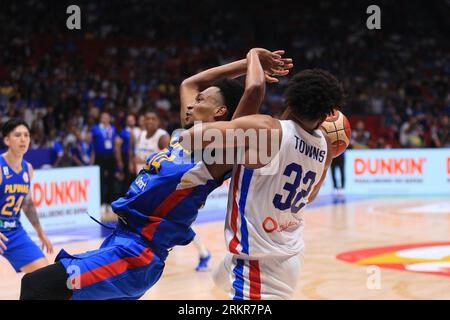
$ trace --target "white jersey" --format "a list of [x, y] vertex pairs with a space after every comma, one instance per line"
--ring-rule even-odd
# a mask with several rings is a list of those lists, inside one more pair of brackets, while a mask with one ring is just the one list
[[[135, 155], [139, 157], [144, 160], [145, 160], [153, 153], [161, 151], [159, 147], [159, 142], [160, 138], [164, 135], [169, 135], [166, 131], [162, 129], [157, 129], [155, 133], [151, 137], [147, 139], [147, 131], [145, 130], [141, 131], [135, 145]], [[136, 165], [136, 175], [143, 168], [144, 164]]]
[[132, 132], [135, 140], [136, 142], [139, 138], [142, 131], [141, 128], [137, 127], [133, 127]]
[[229, 252], [246, 259], [275, 256], [291, 256], [300, 253], [303, 249], [303, 223], [302, 212], [308, 201], [308, 197], [321, 178], [324, 171], [327, 154], [327, 143], [323, 134], [320, 130], [315, 130], [314, 134], [309, 133], [291, 120], [280, 121], [282, 129], [282, 138], [278, 155], [265, 167], [257, 169], [246, 168], [242, 165], [236, 165], [233, 170], [233, 174], [229, 193], [228, 208], [225, 226], [225, 239]]

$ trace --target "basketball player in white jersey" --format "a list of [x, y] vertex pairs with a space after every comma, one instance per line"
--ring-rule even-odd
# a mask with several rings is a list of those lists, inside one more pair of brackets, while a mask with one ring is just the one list
[[[194, 113], [199, 113], [205, 110], [205, 100], [209, 100], [209, 96], [202, 94], [202, 90], [210, 86], [214, 86], [214, 82], [224, 77], [235, 78], [246, 74], [248, 59], [243, 59], [225, 65], [209, 69], [192, 76], [184, 80], [180, 87], [180, 96], [181, 108], [180, 115], [182, 126], [187, 129], [193, 125], [192, 120]], [[257, 48], [253, 50], [259, 53], [259, 57], [264, 68], [263, 76], [268, 83], [278, 83], [278, 79], [272, 76], [285, 76], [293, 66], [292, 59], [280, 57], [284, 54], [284, 50], [279, 50], [272, 52], [261, 48]], [[208, 269], [208, 264], [211, 258], [211, 254], [206, 245], [200, 239], [197, 234], [192, 242], [199, 254], [199, 261], [195, 271], [204, 271]], [[256, 113], [259, 108], [257, 101], [254, 105], [246, 105], [245, 109], [238, 113], [239, 116]], [[228, 169], [222, 168], [218, 171], [227, 170]]]
[[[328, 139], [318, 127], [334, 109], [339, 107], [343, 100], [343, 88], [335, 77], [323, 70], [314, 69], [301, 71], [292, 78], [285, 92], [286, 109], [281, 120], [265, 115], [255, 115], [243, 117], [230, 121], [210, 123], [195, 126], [183, 134], [183, 147], [193, 150], [195, 133], [201, 140], [203, 148], [218, 148], [227, 150], [240, 148], [244, 149], [243, 160], [234, 166], [230, 188], [227, 215], [225, 225], [225, 237], [228, 253], [214, 273], [214, 279], [217, 285], [223, 289], [234, 299], [289, 299], [295, 293], [302, 263], [304, 246], [303, 239], [304, 207], [315, 198], [324, 180], [332, 159]], [[235, 133], [239, 130], [248, 135], [253, 131], [261, 134], [259, 140], [245, 139], [226, 139], [227, 133]], [[216, 139], [211, 143], [211, 136], [206, 138], [205, 134], [210, 135], [212, 128], [221, 134], [222, 139]], [[270, 156], [266, 162], [262, 160], [260, 151], [265, 148]], [[258, 83], [264, 88], [263, 74], [261, 69]], [[239, 162], [236, 157], [234, 163]]]
[[168, 133], [163, 129], [159, 128], [160, 120], [156, 112], [151, 110], [147, 110], [144, 114], [144, 118], [145, 130], [142, 131], [136, 141], [135, 146], [135, 155], [134, 155], [136, 170], [136, 175], [143, 168], [146, 159], [153, 153], [158, 152], [162, 150], [168, 146], [170, 141], [170, 137]]

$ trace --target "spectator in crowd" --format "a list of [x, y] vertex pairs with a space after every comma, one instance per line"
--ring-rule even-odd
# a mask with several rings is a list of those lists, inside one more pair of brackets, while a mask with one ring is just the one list
[[51, 157], [53, 160], [51, 164], [52, 167], [59, 167], [63, 157], [64, 153], [64, 147], [60, 137], [57, 132], [57, 128], [51, 128], [49, 138], [46, 144], [46, 147], [50, 148], [52, 153], [52, 157]]
[[114, 199], [113, 189], [115, 170], [116, 172], [116, 165], [114, 149], [115, 145], [114, 143], [116, 135], [115, 129], [111, 124], [111, 119], [110, 115], [107, 111], [103, 111], [100, 115], [100, 122], [92, 127], [91, 132], [95, 155], [95, 164], [100, 167], [101, 179], [101, 202], [103, 211], [111, 211], [110, 204]]
[[134, 180], [135, 176], [135, 170], [132, 153], [134, 141], [134, 134], [136, 127], [136, 119], [134, 114], [129, 114], [126, 118], [126, 126], [120, 130], [115, 139], [115, 154], [117, 165], [118, 176], [121, 181], [122, 179], [121, 175], [123, 175], [123, 179], [126, 183], [122, 183], [123, 189], [118, 191], [118, 194], [123, 194], [128, 185]]
[[441, 148], [442, 147], [449, 148], [450, 146], [450, 117], [447, 115], [440, 119], [440, 124], [432, 129], [432, 137], [435, 147]]
[[369, 148], [370, 133], [369, 131], [365, 129], [365, 125], [363, 121], [359, 120], [356, 125], [356, 128], [353, 129], [352, 134], [351, 144], [353, 149], [365, 149]]
[[76, 140], [71, 149], [71, 154], [73, 162], [75, 166], [90, 166], [95, 164], [95, 155], [94, 148], [92, 143], [90, 134], [82, 137], [80, 130], [75, 131]]
[[[368, 148], [373, 142], [378, 147], [383, 147], [382, 138], [388, 147], [448, 147], [448, 125], [443, 118], [450, 113], [448, 40], [449, 19], [443, 13], [448, 11], [448, 3], [436, 1], [423, 6], [420, 1], [412, 0], [405, 6], [394, 6], [387, 1], [381, 0], [384, 7], [391, 13], [383, 18], [384, 28], [375, 33], [360, 26], [361, 10], [350, 1], [316, 1], [305, 5], [293, 3], [289, 14], [282, 25], [274, 27], [246, 17], [259, 17], [284, 15], [282, 0], [266, 1], [255, 10], [248, 2], [238, 7], [228, 7], [226, 16], [217, 9], [213, 1], [199, 0], [194, 3], [183, 2], [173, 6], [172, 1], [164, 1], [156, 8], [148, 2], [129, 2], [129, 10], [122, 10], [123, 0], [93, 1], [87, 9], [92, 19], [89, 23], [89, 33], [60, 33], [54, 25], [64, 25], [66, 17], [57, 13], [65, 10], [61, 1], [52, 6], [39, 5], [36, 1], [24, 0], [21, 4], [21, 12], [34, 12], [24, 20], [8, 19], [18, 13], [14, 1], [6, 2], [0, 11], [3, 35], [0, 39], [0, 117], [3, 122], [12, 117], [26, 118], [33, 128], [33, 147], [40, 147], [49, 139], [51, 130], [56, 128], [65, 143], [74, 143], [73, 128], [80, 129], [83, 138], [90, 133], [101, 112], [106, 111], [116, 117], [121, 112], [139, 114], [145, 105], [154, 105], [159, 113], [162, 127], [170, 133], [179, 126], [179, 103], [177, 88], [184, 78], [210, 66], [222, 64], [240, 56], [262, 38], [267, 47], [283, 47], [298, 63], [299, 68], [321, 67], [339, 75], [348, 91], [348, 100], [342, 112], [350, 118], [354, 115], [363, 120], [368, 114], [381, 120], [379, 130], [361, 131], [354, 127], [353, 148]], [[282, 94], [287, 84], [287, 77], [274, 86], [267, 86], [262, 112], [279, 115], [282, 109]], [[423, 37], [417, 38], [398, 16], [412, 14], [420, 20]], [[188, 12], [204, 11], [211, 19], [190, 21]], [[171, 22], [172, 28], [166, 28], [164, 9], [179, 17]], [[139, 39], [130, 47], [124, 46], [120, 38]], [[417, 119], [418, 127], [401, 126], [413, 117]], [[139, 129], [145, 130], [144, 115], [137, 119]], [[96, 50], [90, 50], [91, 41], [87, 38], [95, 40]], [[245, 28], [235, 28], [242, 21], [246, 21]], [[137, 127], [134, 134], [135, 141], [140, 135]], [[111, 29], [110, 21], [115, 21], [115, 26]]]
[[62, 155], [59, 159], [58, 164], [54, 167], [69, 167], [73, 166], [73, 163], [70, 145], [65, 143], [64, 142], [63, 147]]
[[400, 133], [400, 143], [402, 147], [409, 148], [413, 148], [422, 147], [424, 143], [423, 132], [422, 128], [418, 122], [416, 117], [412, 116], [401, 126]]
[[44, 132], [43, 127], [39, 126], [37, 121], [33, 121], [33, 123], [31, 127], [31, 138], [30, 149], [37, 149], [43, 147], [45, 143], [45, 136]]
[[160, 128], [160, 120], [159, 116], [156, 111], [153, 111], [152, 109], [148, 109], [144, 114], [144, 118], [145, 130], [141, 132], [135, 144], [135, 148], [134, 161], [136, 168], [136, 175], [142, 169], [146, 159], [152, 154], [156, 152], [160, 151], [168, 146], [170, 141], [170, 138], [166, 130]]
[[60, 127], [58, 123], [57, 116], [54, 109], [52, 105], [51, 105], [46, 108], [46, 112], [44, 116], [43, 115], [43, 120], [44, 132], [46, 136], [50, 135], [50, 131], [54, 128], [59, 129]]
[[135, 142], [138, 139], [141, 133], [141, 132], [145, 131], [145, 114], [143, 113], [139, 115], [138, 120], [138, 131], [137, 129], [134, 133]]
[[393, 147], [388, 143], [386, 143], [386, 141], [384, 137], [379, 137], [376, 142], [375, 147], [377, 149], [390, 149]]

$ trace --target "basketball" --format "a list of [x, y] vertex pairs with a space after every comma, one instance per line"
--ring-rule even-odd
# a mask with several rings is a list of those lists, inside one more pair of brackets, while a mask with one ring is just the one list
[[335, 158], [343, 153], [349, 145], [351, 136], [351, 129], [350, 124], [346, 116], [341, 112], [337, 110], [334, 110], [332, 115], [328, 116], [321, 126], [326, 133], [331, 143], [333, 158]]

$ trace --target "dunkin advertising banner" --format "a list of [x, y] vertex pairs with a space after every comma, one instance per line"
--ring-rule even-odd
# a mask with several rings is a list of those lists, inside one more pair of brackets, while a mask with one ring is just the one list
[[345, 155], [346, 189], [346, 193], [351, 194], [378, 195], [450, 195], [450, 149], [409, 149], [375, 150], [348, 150]]
[[[87, 212], [100, 221], [100, 171], [98, 166], [91, 166], [89, 167], [77, 167], [56, 169], [40, 170], [34, 170], [34, 174], [31, 188], [33, 199], [41, 224], [46, 231], [63, 230], [76, 228], [92, 225], [92, 221], [86, 213]], [[33, 228], [23, 214], [21, 221], [25, 229], [30, 232], [34, 232]]]

